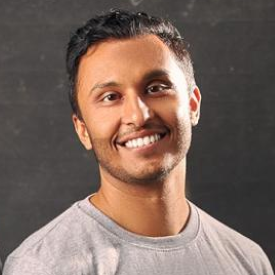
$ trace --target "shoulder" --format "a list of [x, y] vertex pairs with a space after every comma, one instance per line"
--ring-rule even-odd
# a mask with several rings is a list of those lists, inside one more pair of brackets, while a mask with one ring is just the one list
[[[9, 255], [4, 267], [4, 275], [31, 274], [42, 275], [63, 274], [61, 270], [57, 270], [56, 262], [60, 263], [64, 260], [64, 266], [68, 266], [68, 264], [77, 262], [73, 259], [76, 258], [80, 251], [85, 250], [85, 241], [87, 238], [88, 231], [87, 227], [93, 228], [94, 220], [79, 208], [79, 203], [76, 203], [56, 218], [26, 239], [18, 248]], [[75, 267], [69, 267], [73, 270]], [[61, 263], [58, 267], [62, 267]]]
[[233, 257], [234, 257], [244, 264], [250, 265], [254, 269], [258, 271], [257, 275], [258, 274], [273, 274], [272, 268], [270, 263], [265, 253], [261, 247], [255, 242], [248, 238], [211, 216], [200, 208], [196, 207], [198, 211], [200, 219], [202, 235], [204, 241], [212, 245], [215, 244], [215, 248], [225, 251]]
[[41, 262], [33, 257], [27, 256], [27, 254], [24, 258], [20, 257], [17, 257], [9, 256], [4, 266], [3, 275], [35, 275], [53, 275], [48, 267], [47, 267]]

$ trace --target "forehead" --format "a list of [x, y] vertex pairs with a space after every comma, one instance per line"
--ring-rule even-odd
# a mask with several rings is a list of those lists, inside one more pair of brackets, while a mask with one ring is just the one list
[[142, 36], [138, 36], [133, 38], [125, 39], [111, 39], [107, 40], [89, 48], [87, 52], [83, 57], [81, 61], [92, 57], [94, 60], [98, 58], [102, 59], [106, 59], [109, 57], [113, 57], [119, 54], [119, 57], [133, 58], [134, 57], [152, 57], [156, 58], [161, 57], [164, 55], [170, 55], [170, 50], [157, 36], [153, 35], [144, 35]]
[[117, 40], [117, 39], [108, 40], [91, 47], [83, 57], [81, 58], [78, 73], [78, 79], [79, 87], [87, 84], [90, 86], [92, 82], [97, 82], [110, 80], [114, 80], [122, 83], [129, 81], [133, 81], [140, 78], [143, 74], [147, 74], [151, 71], [156, 70], [164, 70], [173, 73], [179, 68], [173, 54], [168, 47], [155, 35], [147, 35], [134, 38]]

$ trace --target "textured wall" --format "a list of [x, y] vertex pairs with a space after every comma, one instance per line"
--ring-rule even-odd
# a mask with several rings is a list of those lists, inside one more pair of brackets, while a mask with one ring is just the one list
[[96, 13], [115, 7], [145, 11], [170, 18], [190, 43], [195, 66], [197, 82], [203, 95], [201, 122], [194, 130], [192, 149], [188, 161], [188, 189], [192, 200], [217, 218], [261, 244], [275, 266], [275, 204], [274, 200], [275, 152], [274, 140], [275, 66], [274, 50], [275, 46], [275, 4], [273, 0], [233, 0], [229, 1], [207, 0], [166, 1], [162, 0], [119, 0], [114, 7], [112, 0], [93, 1], [83, 0], [74, 1], [68, 0], [1, 0], [0, 5], [0, 192], [0, 253], [2, 260], [27, 236], [50, 220], [77, 200], [83, 198], [96, 189], [98, 184], [98, 174], [96, 162], [80, 145], [75, 135], [70, 118], [70, 110], [66, 94], [65, 51], [70, 31]]

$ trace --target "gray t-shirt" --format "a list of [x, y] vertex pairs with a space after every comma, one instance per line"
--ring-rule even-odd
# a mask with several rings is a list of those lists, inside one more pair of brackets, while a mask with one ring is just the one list
[[216, 274], [231, 275], [270, 275], [274, 274], [270, 264], [265, 254], [257, 244], [216, 220], [190, 202], [191, 214], [187, 225], [181, 233], [175, 236], [161, 237], [146, 237], [129, 232], [122, 228], [92, 205], [87, 198], [76, 203], [66, 211], [27, 239], [8, 258], [4, 267], [3, 275], [109, 275], [113, 274], [120, 275], [133, 275], [137, 274], [144, 275], [154, 275], [158, 274], [169, 275], [212, 275]]

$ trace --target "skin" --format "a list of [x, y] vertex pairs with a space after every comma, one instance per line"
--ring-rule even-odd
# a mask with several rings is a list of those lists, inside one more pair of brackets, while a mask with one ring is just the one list
[[[91, 203], [125, 229], [138, 234], [152, 237], [161, 236], [169, 236], [177, 234], [183, 229], [187, 222], [189, 214], [189, 208], [185, 196], [186, 157], [191, 141], [191, 128], [198, 123], [201, 97], [198, 87], [194, 87], [192, 91], [188, 91], [185, 75], [174, 56], [166, 45], [154, 35], [146, 35], [141, 37], [122, 40], [108, 40], [90, 48], [80, 61], [78, 74], [77, 93], [77, 99], [82, 116], [81, 120], [74, 114], [72, 118], [78, 137], [87, 150], [93, 150], [99, 164], [101, 187], [90, 199]], [[154, 134], [152, 133], [164, 133], [164, 137], [156, 143], [140, 149], [127, 148], [120, 143], [134, 136]]]

